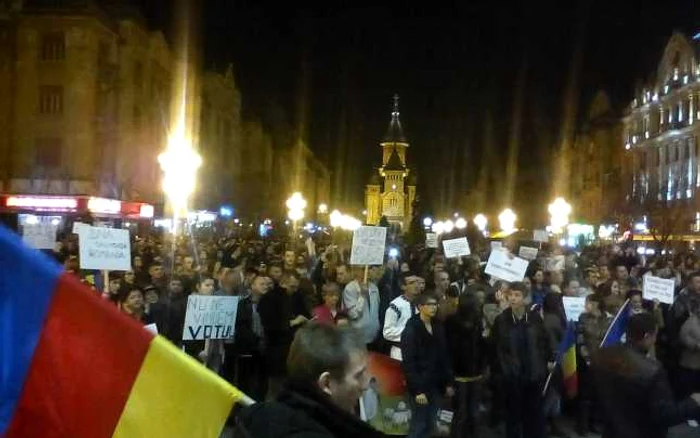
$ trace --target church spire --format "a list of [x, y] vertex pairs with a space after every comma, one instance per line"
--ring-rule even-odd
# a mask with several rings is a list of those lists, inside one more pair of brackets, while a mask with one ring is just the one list
[[391, 114], [391, 121], [386, 136], [385, 134], [384, 143], [406, 143], [406, 141], [401, 124], [399, 118], [399, 97], [396, 93], [393, 97], [393, 110]]

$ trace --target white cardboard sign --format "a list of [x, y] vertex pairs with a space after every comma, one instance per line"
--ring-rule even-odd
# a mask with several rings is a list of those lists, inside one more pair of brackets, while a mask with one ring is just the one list
[[187, 307], [183, 332], [183, 340], [229, 339], [234, 337], [239, 298], [238, 296], [213, 296], [197, 295], [193, 294], [188, 297]]
[[454, 258], [462, 256], [467, 256], [471, 254], [470, 248], [466, 237], [463, 237], [455, 239], [447, 240], [442, 240], [444, 253], [445, 257], [450, 258]]
[[426, 233], [426, 248], [438, 248], [438, 241], [437, 234], [435, 233]]
[[527, 260], [517, 257], [511, 256], [507, 253], [503, 251], [492, 251], [487, 263], [485, 270], [485, 273], [494, 277], [510, 282], [517, 282], [523, 280], [529, 264]]
[[652, 300], [657, 299], [660, 303], [673, 304], [674, 298], [675, 282], [671, 279], [664, 279], [652, 276], [645, 276], [643, 280], [643, 298], [647, 300]]
[[548, 257], [546, 261], [546, 271], [550, 272], [559, 271], [563, 271], [565, 267], [565, 256], [561, 255], [556, 255], [558, 256]]
[[88, 225], [83, 225], [78, 228], [79, 234], [79, 243], [80, 269], [87, 269], [125, 271], [131, 270], [131, 262], [130, 239], [128, 230], [97, 227], [93, 227]]
[[545, 230], [534, 230], [533, 233], [533, 240], [537, 242], [543, 242], [545, 243], [549, 241], [549, 236], [547, 231]]
[[43, 223], [41, 222], [36, 224], [26, 225], [22, 226], [22, 239], [24, 243], [36, 249], [54, 249], [56, 245], [56, 240], [57, 226], [53, 225], [50, 223]]
[[568, 321], [573, 321], [577, 322], [581, 314], [585, 312], [585, 297], [571, 297], [565, 296], [562, 297], [565, 313]]
[[382, 265], [384, 262], [384, 258], [387, 229], [385, 227], [365, 226], [361, 226], [354, 231], [353, 238], [350, 261], [350, 265]]
[[503, 243], [500, 241], [491, 241], [490, 244], [491, 250], [501, 250], [503, 247]]
[[525, 246], [521, 246], [519, 249], [519, 257], [532, 261], [532, 260], [536, 260], [538, 252], [538, 249], [536, 248], [529, 247]]

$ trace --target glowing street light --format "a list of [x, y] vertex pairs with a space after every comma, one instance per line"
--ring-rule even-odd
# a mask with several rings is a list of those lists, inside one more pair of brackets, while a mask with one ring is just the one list
[[294, 192], [291, 196], [286, 202], [286, 205], [288, 209], [288, 218], [293, 221], [293, 228], [295, 232], [296, 230], [297, 222], [304, 218], [304, 210], [307, 205], [307, 201], [303, 197], [300, 192]]
[[169, 136], [167, 149], [157, 157], [164, 175], [162, 187], [173, 209], [175, 220], [179, 217], [186, 217], [188, 200], [195, 190], [196, 180], [196, 173], [202, 162], [200, 155], [193, 149], [191, 140], [185, 133], [185, 120], [180, 120], [179, 124]]
[[433, 221], [432, 218], [428, 217], [427, 217], [423, 219], [423, 225], [426, 227], [430, 227], [433, 225]]
[[517, 219], [516, 214], [509, 208], [507, 208], [501, 212], [498, 217], [501, 230], [507, 233], [512, 233], [515, 229], [515, 223]]
[[452, 232], [455, 226], [454, 222], [452, 220], [448, 220], [444, 222], [444, 230], [447, 234], [448, 233]]
[[459, 217], [455, 222], [455, 227], [460, 230], [461, 230], [465, 229], [467, 225], [467, 221], [463, 218]]
[[434, 222], [431, 227], [432, 232], [433, 232], [439, 235], [445, 232], [445, 227], [444, 222], [440, 221], [436, 222]]
[[475, 216], [473, 220], [474, 223], [481, 232], [487, 231], [486, 230], [486, 229], [488, 222], [486, 216], [480, 213]]
[[330, 223], [331, 227], [336, 228], [340, 226], [341, 224], [342, 218], [343, 216], [341, 212], [336, 209], [337, 210], [333, 210], [330, 214]]
[[328, 213], [328, 208], [327, 204], [323, 203], [320, 203], [318, 207], [318, 213], [320, 214], [324, 214]]
[[571, 205], [562, 198], [560, 197], [555, 199], [553, 203], [548, 206], [548, 210], [550, 214], [550, 220], [552, 232], [557, 233], [561, 233], [568, 224], [569, 222], [569, 216], [571, 213], [572, 209]]

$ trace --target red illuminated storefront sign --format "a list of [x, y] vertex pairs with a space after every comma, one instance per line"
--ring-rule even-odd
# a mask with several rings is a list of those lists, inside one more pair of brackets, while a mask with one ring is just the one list
[[139, 202], [131, 202], [99, 197], [81, 196], [47, 196], [25, 195], [0, 195], [0, 205], [5, 212], [39, 212], [62, 213], [83, 213], [88, 212], [100, 216], [117, 216], [134, 219], [151, 219], [154, 215], [154, 207], [150, 204]]

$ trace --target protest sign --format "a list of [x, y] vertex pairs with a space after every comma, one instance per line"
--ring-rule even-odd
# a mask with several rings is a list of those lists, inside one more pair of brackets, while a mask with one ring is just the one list
[[72, 232], [74, 234], [80, 234], [82, 227], [87, 226], [89, 227], [90, 226], [86, 224], [81, 222], [75, 222], [73, 223]]
[[547, 231], [545, 230], [534, 230], [533, 233], [533, 240], [537, 242], [543, 242], [545, 243], [549, 241], [549, 236]]
[[674, 295], [675, 285], [674, 280], [661, 278], [652, 276], [645, 276], [643, 279], [643, 298], [647, 300], [653, 300], [655, 299], [662, 303], [673, 304], [674, 300]]
[[438, 248], [438, 241], [437, 234], [435, 233], [426, 233], [426, 248]]
[[529, 264], [528, 261], [518, 257], [511, 256], [507, 253], [503, 251], [492, 251], [486, 266], [485, 273], [494, 277], [510, 282], [515, 282], [522, 281], [524, 277]]
[[536, 260], [538, 252], [538, 249], [536, 248], [529, 247], [525, 246], [521, 246], [519, 249], [519, 255], [520, 257], [530, 261], [535, 260]]
[[350, 265], [382, 265], [384, 262], [384, 258], [386, 238], [386, 233], [387, 229], [385, 227], [361, 226], [354, 231], [352, 245], [350, 261]]
[[548, 257], [546, 261], [546, 271], [550, 272], [559, 271], [563, 271], [565, 267], [565, 256], [561, 255], [556, 255], [558, 256]]
[[87, 225], [83, 225], [78, 228], [79, 234], [79, 243], [80, 269], [116, 270], [119, 271], [126, 271], [131, 270], [131, 262], [130, 239], [128, 230], [94, 227]]
[[566, 296], [562, 297], [565, 313], [568, 321], [578, 321], [581, 314], [585, 312], [585, 297], [569, 297]]
[[188, 297], [183, 334], [183, 340], [229, 339], [234, 338], [239, 297], [235, 296], [216, 296], [194, 295]]
[[503, 245], [501, 241], [491, 241], [490, 244], [491, 250], [499, 250], [503, 248]]
[[444, 253], [445, 257], [449, 258], [453, 258], [463, 256], [467, 256], [471, 254], [469, 245], [466, 237], [463, 237], [455, 239], [447, 240], [442, 240]]
[[27, 245], [37, 249], [54, 249], [56, 244], [56, 240], [57, 226], [50, 223], [40, 222], [36, 224], [27, 224], [22, 227], [22, 239]]

